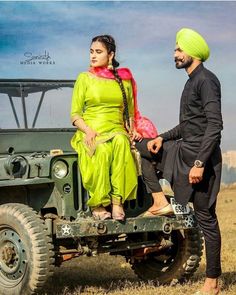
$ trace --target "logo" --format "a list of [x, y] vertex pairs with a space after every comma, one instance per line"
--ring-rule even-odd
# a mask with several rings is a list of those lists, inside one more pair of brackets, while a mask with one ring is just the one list
[[55, 62], [51, 57], [48, 51], [45, 50], [43, 54], [37, 55], [32, 54], [34, 53], [29, 52], [25, 52], [24, 54], [25, 60], [20, 61], [20, 64], [23, 65], [55, 65]]
[[69, 224], [64, 224], [63, 226], [62, 224], [61, 231], [62, 229], [62, 234], [63, 236], [67, 236], [72, 234], [72, 230], [71, 226], [67, 225]]

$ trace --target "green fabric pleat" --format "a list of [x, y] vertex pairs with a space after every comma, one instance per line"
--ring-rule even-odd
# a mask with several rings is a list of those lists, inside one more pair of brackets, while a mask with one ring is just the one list
[[113, 138], [104, 143], [97, 145], [95, 152], [92, 157], [89, 156], [82, 142], [78, 142], [77, 148], [80, 170], [84, 187], [89, 191], [90, 198], [87, 203], [91, 207], [96, 207], [101, 205], [108, 206], [111, 202], [111, 197], [120, 197], [122, 201], [134, 199], [136, 198], [137, 181], [137, 175], [134, 161], [130, 151], [129, 139], [124, 135], [115, 135]]

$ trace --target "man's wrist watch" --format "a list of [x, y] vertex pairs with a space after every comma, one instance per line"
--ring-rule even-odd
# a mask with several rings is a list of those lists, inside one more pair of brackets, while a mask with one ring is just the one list
[[204, 164], [203, 162], [199, 160], [195, 160], [194, 162], [194, 166], [197, 168], [201, 168], [205, 165]]

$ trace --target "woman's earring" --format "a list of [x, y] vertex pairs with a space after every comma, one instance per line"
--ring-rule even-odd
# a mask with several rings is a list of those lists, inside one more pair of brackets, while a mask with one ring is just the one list
[[114, 68], [112, 63], [112, 59], [111, 61], [110, 59], [107, 67], [109, 70], [113, 70]]

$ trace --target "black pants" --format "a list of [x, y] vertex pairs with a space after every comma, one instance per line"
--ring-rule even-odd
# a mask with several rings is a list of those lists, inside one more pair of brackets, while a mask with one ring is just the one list
[[[207, 193], [200, 189], [197, 184], [194, 190], [190, 200], [193, 204], [196, 218], [198, 222], [200, 229], [202, 230], [205, 241], [206, 257], [206, 276], [209, 278], [218, 278], [221, 274], [221, 261], [220, 257], [221, 251], [221, 237], [217, 217], [215, 212], [216, 202], [209, 208], [209, 197]], [[159, 177], [155, 166], [152, 162], [157, 162], [158, 171], [160, 176], [165, 163], [166, 154], [164, 150], [160, 150], [157, 155], [151, 154], [147, 149], [147, 140], [144, 140], [140, 143], [136, 143], [136, 148], [140, 151], [142, 158], [142, 169], [143, 179], [147, 187], [148, 192], [152, 193], [161, 191], [161, 187], [159, 183]]]

